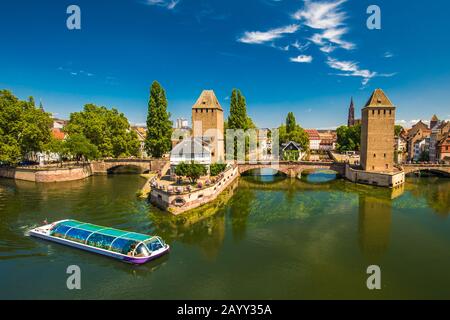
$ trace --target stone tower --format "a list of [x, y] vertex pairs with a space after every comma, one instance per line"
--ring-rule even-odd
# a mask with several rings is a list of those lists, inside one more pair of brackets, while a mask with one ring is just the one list
[[437, 116], [435, 115], [433, 115], [432, 119], [431, 117], [430, 125], [430, 129], [433, 129], [439, 122], [439, 120]]
[[355, 125], [354, 108], [353, 98], [351, 98], [351, 101], [348, 113], [348, 127], [350, 127]]
[[213, 163], [225, 160], [224, 151], [224, 119], [223, 110], [218, 100], [215, 95], [213, 90], [204, 90], [192, 108], [192, 114], [193, 136], [197, 138], [201, 138], [204, 142], [208, 143], [211, 151], [211, 158]]
[[367, 171], [384, 172], [394, 172], [394, 139], [395, 111], [396, 109], [389, 99], [381, 89], [376, 89], [372, 94], [362, 111], [361, 144], [361, 163], [363, 170]]

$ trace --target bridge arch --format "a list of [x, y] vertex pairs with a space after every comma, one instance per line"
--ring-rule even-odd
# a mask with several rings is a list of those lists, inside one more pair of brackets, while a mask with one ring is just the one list
[[113, 165], [106, 169], [107, 174], [129, 173], [138, 173], [140, 174], [149, 172], [149, 169], [143, 166], [142, 166], [135, 164], [115, 164], [117, 165]]
[[427, 173], [439, 176], [448, 177], [450, 177], [450, 171], [449, 169], [445, 170], [444, 168], [422, 168], [419, 167], [415, 168], [410, 168], [405, 170], [405, 174], [409, 175], [410, 174], [416, 174]]

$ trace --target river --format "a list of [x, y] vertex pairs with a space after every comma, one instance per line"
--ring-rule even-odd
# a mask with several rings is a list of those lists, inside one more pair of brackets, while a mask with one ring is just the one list
[[[169, 216], [136, 197], [136, 192], [146, 181], [137, 175], [94, 176], [82, 181], [52, 184], [42, 184], [0, 179], [0, 299], [299, 299], [365, 299], [450, 298], [450, 180], [443, 178], [408, 178], [403, 190], [392, 190], [358, 185], [342, 180], [326, 180], [327, 173], [321, 173], [298, 180], [274, 176], [243, 176], [226, 192], [210, 205], [178, 217]], [[28, 237], [25, 232], [45, 220], [52, 221], [70, 218], [92, 223], [161, 236], [171, 245], [170, 255], [142, 266], [134, 266], [90, 253]], [[369, 291], [366, 286], [366, 268], [374, 264], [380, 266], [382, 290]], [[67, 290], [68, 265], [78, 265], [81, 269], [81, 290]]]

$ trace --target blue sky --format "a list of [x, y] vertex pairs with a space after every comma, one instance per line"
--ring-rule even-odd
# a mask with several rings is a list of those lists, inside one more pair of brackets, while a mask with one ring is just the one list
[[[0, 88], [7, 88], [23, 99], [32, 95], [43, 103], [46, 110], [64, 118], [87, 103], [116, 107], [126, 114], [132, 123], [145, 123], [149, 86], [153, 80], [158, 80], [166, 90], [172, 119], [183, 116], [190, 119], [190, 109], [203, 89], [213, 89], [225, 110], [229, 109], [229, 96], [233, 88], [239, 88], [247, 98], [248, 112], [259, 127], [274, 127], [284, 121], [287, 112], [293, 111], [301, 125], [308, 128], [331, 128], [345, 123], [350, 97], [354, 97], [357, 113], [375, 88], [381, 87], [398, 107], [397, 120], [408, 127], [413, 120], [428, 119], [435, 113], [442, 119], [450, 118], [450, 45], [448, 40], [450, 1], [436, 0], [429, 6], [423, 1], [310, 0], [133, 0], [97, 1], [91, 0], [51, 1], [15, 0], [2, 2], [0, 14]], [[69, 31], [66, 27], [66, 9], [71, 4], [80, 5], [82, 30]], [[381, 8], [382, 30], [370, 30], [366, 27], [367, 7], [375, 3]]]

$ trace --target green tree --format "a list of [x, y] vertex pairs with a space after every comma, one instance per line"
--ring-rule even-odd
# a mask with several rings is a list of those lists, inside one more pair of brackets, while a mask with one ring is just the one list
[[360, 151], [361, 131], [361, 126], [362, 125], [358, 124], [350, 127], [346, 126], [341, 126], [337, 128], [337, 145], [336, 147], [339, 152], [352, 151]]
[[118, 157], [139, 156], [139, 141], [137, 135], [134, 131], [130, 130], [130, 126], [127, 118], [115, 108], [110, 110], [102, 106], [100, 107], [93, 104], [87, 104], [82, 112], [76, 112], [71, 114], [69, 124], [63, 129], [70, 136], [74, 134], [83, 135], [92, 144], [96, 146], [100, 157]]
[[301, 146], [304, 151], [307, 151], [309, 148], [309, 138], [307, 134], [304, 130], [296, 121], [294, 114], [291, 111], [286, 118], [286, 124], [282, 125], [278, 128], [280, 145], [287, 142], [291, 141], [295, 142]]
[[233, 89], [230, 102], [230, 112], [227, 123], [227, 128], [232, 129], [241, 129], [245, 130], [256, 127], [251, 118], [247, 115], [246, 98], [242, 95], [241, 91], [237, 89]]
[[49, 143], [45, 146], [44, 150], [49, 154], [53, 153], [54, 154], [58, 154], [60, 157], [60, 162], [62, 163], [64, 157], [68, 155], [69, 152], [68, 147], [66, 141], [57, 139], [52, 137]]
[[286, 119], [286, 132], [289, 133], [290, 133], [296, 130], [296, 120], [294, 114], [291, 112], [289, 112]]
[[50, 129], [52, 124], [51, 115], [35, 107], [34, 100], [31, 96], [28, 101], [21, 101], [10, 92], [6, 90], [0, 90], [0, 162], [11, 164], [16, 164], [33, 152], [38, 152], [43, 151], [45, 145], [50, 141], [51, 135]]
[[225, 171], [227, 165], [224, 163], [215, 163], [210, 165], [210, 175], [212, 176], [216, 176]]
[[193, 163], [187, 163], [183, 162], [176, 166], [175, 172], [177, 176], [186, 177], [192, 182], [190, 183], [195, 183], [200, 177], [206, 175], [207, 171], [205, 166], [197, 163], [191, 162]]
[[84, 160], [92, 160], [97, 158], [99, 153], [97, 146], [90, 142], [88, 138], [81, 134], [75, 134], [70, 135], [67, 139], [66, 144], [68, 153], [70, 153], [77, 161]]
[[[245, 131], [251, 129], [256, 129], [256, 126], [252, 120], [247, 114], [246, 100], [241, 91], [233, 88], [230, 101], [230, 113], [228, 119], [225, 123], [226, 125], [226, 129], [240, 130], [241, 129]], [[241, 145], [238, 145], [244, 143], [243, 141], [239, 141], [235, 137], [234, 146], [234, 158], [237, 159], [237, 151]], [[245, 154], [248, 155], [249, 151], [249, 145], [250, 141], [249, 137], [245, 137]], [[226, 135], [225, 140], [226, 142]]]
[[145, 147], [148, 153], [157, 158], [161, 157], [166, 153], [170, 151], [171, 147], [172, 123], [170, 120], [170, 114], [167, 110], [168, 103], [166, 98], [165, 91], [157, 81], [153, 81], [150, 91], [150, 96], [148, 105], [147, 128], [148, 128], [147, 137], [145, 143]]
[[396, 137], [400, 136], [400, 135], [404, 128], [400, 125], [395, 125], [394, 133]]

